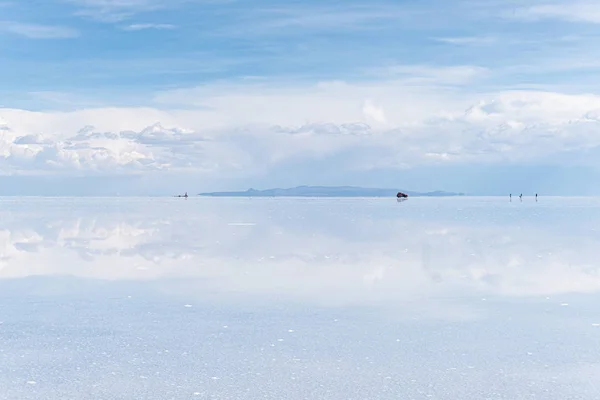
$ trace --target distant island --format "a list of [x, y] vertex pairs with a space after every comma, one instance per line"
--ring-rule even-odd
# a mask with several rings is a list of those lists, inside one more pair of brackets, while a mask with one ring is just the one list
[[463, 196], [465, 193], [457, 193], [441, 191], [425, 192], [420, 192], [408, 191], [400, 189], [368, 188], [348, 186], [329, 187], [327, 186], [299, 186], [292, 188], [277, 188], [262, 190], [249, 189], [242, 192], [220, 192], [200, 193], [199, 196], [228, 197], [396, 197], [398, 190], [409, 195], [418, 197], [421, 196], [435, 197], [450, 196]]

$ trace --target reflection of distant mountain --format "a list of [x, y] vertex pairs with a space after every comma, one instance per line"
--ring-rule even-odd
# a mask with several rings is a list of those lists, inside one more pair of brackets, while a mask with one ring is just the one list
[[507, 203], [482, 205], [482, 200], [462, 199], [453, 206], [446, 201], [424, 205], [408, 202], [400, 208], [385, 201], [282, 200], [195, 199], [185, 202], [168, 199], [95, 199], [77, 200], [53, 199], [7, 202], [0, 211], [0, 277], [19, 277], [31, 275], [71, 275], [89, 278], [143, 280], [163, 278], [184, 278], [201, 292], [205, 289], [243, 293], [268, 294], [362, 302], [380, 298], [391, 299], [413, 294], [425, 295], [457, 290], [467, 295], [479, 292], [512, 295], [545, 295], [559, 292], [600, 290], [600, 274], [597, 265], [599, 235], [589, 227], [596, 226], [600, 216], [596, 209], [560, 208], [525, 208]]
[[[284, 189], [279, 188], [262, 190], [249, 189], [243, 192], [222, 192], [200, 193], [201, 196], [228, 197], [395, 197], [399, 189], [366, 188], [347, 186], [336, 187], [318, 186], [299, 186], [299, 187]], [[460, 196], [465, 195], [462, 193], [456, 193], [440, 191], [426, 192], [425, 193], [401, 190], [402, 192], [412, 196]]]

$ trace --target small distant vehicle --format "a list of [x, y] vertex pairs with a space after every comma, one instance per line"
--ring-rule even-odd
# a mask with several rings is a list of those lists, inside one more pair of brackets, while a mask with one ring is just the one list
[[400, 192], [399, 193], [398, 191], [397, 196], [398, 199], [403, 198], [408, 198], [408, 195], [404, 193]]

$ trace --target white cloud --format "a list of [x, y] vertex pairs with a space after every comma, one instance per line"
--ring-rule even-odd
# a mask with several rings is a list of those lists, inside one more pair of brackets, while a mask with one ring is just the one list
[[174, 113], [153, 108], [134, 107], [130, 108], [124, 107], [108, 107], [106, 108], [92, 108], [68, 112], [52, 112], [32, 111], [17, 109], [0, 108], [0, 113], [15, 132], [25, 134], [40, 133], [60, 139], [65, 139], [74, 134], [81, 128], [89, 125], [97, 127], [101, 131], [107, 131], [116, 132], [128, 130], [138, 131], [159, 121], [166, 126], [171, 126], [181, 124], [182, 120], [176, 121]]
[[71, 28], [58, 26], [31, 24], [9, 21], [0, 21], [0, 32], [6, 32], [22, 36], [33, 39], [61, 39], [77, 37], [79, 35], [77, 31]]
[[510, 119], [525, 123], [546, 124], [561, 124], [573, 122], [582, 119], [588, 112], [597, 108], [600, 100], [600, 96], [594, 95], [573, 95], [539, 91], [508, 91], [501, 92], [487, 100], [470, 108], [469, 113], [474, 114], [479, 113], [487, 119], [496, 121]]
[[273, 7], [256, 7], [245, 12], [252, 17], [249, 22], [227, 30], [226, 34], [236, 34], [249, 33], [256, 35], [274, 33], [279, 35], [286, 34], [299, 30], [307, 31], [332, 30], [341, 31], [374, 30], [392, 26], [391, 24], [405, 21], [414, 11], [407, 5], [400, 6], [385, 4], [371, 4], [367, 5], [345, 4], [341, 6], [324, 5], [299, 7], [294, 5]]
[[130, 31], [136, 31], [152, 29], [161, 30], [171, 30], [176, 28], [174, 25], [170, 24], [148, 23], [145, 23], [141, 24], [132, 24], [127, 26], [122, 29]]
[[96, 134], [89, 128], [81, 131], [75, 136], [63, 139], [36, 134], [32, 134], [21, 136], [9, 130], [5, 130], [0, 146], [0, 164], [4, 172], [15, 172], [36, 170], [40, 172], [69, 172], [85, 171], [132, 172], [144, 170], [160, 169], [171, 165], [164, 162], [164, 156], [155, 153], [141, 144], [137, 137], [125, 140], [118, 134]]
[[370, 99], [365, 101], [363, 108], [363, 113], [367, 119], [370, 119], [378, 123], [385, 123], [386, 119], [385, 114], [383, 109], [374, 105]]
[[558, 19], [570, 21], [578, 21], [594, 23], [600, 23], [600, 4], [596, 2], [586, 1], [576, 1], [564, 3], [549, 3], [516, 9], [515, 17], [529, 19]]
[[457, 94], [449, 89], [439, 88], [437, 79], [446, 79], [456, 81], [455, 77], [446, 77], [442, 71], [436, 75], [432, 68], [428, 77], [417, 83], [410, 82], [419, 79], [407, 70], [403, 78], [374, 82], [352, 84], [339, 81], [291, 85], [285, 82], [256, 80], [234, 83], [219, 83], [187, 89], [172, 90], [159, 93], [155, 96], [155, 102], [163, 107], [176, 107], [182, 105], [199, 108], [195, 113], [197, 121], [202, 120], [202, 128], [221, 127], [259, 123], [263, 124], [300, 125], [313, 122], [342, 124], [355, 121], [369, 122], [365, 117], [363, 110], [365, 99], [369, 99], [380, 108], [392, 114], [385, 116], [390, 125], [406, 125], [426, 118], [450, 107], [456, 112], [469, 105], [469, 100], [457, 98]]
[[488, 76], [489, 70], [483, 67], [465, 65], [436, 67], [425, 65], [397, 65], [378, 70], [386, 77], [393, 77], [397, 79], [401, 79], [405, 84], [432, 85], [463, 85]]
[[168, 7], [172, 2], [167, 2], [159, 0], [62, 0], [79, 7], [78, 15], [87, 17], [104, 22], [118, 22], [128, 18], [136, 14], [144, 12], [152, 11]]
[[440, 42], [457, 45], [474, 46], [486, 46], [491, 45], [497, 42], [497, 38], [488, 36], [467, 36], [463, 37], [447, 37], [437, 38], [436, 40]]
[[[138, 173], [153, 171], [189, 171], [218, 177], [225, 173], [244, 178], [256, 174], [266, 175], [291, 162], [307, 171], [312, 171], [315, 161], [330, 158], [329, 165], [344, 171], [368, 170], [375, 168], [403, 169], [409, 167], [457, 163], [484, 164], [519, 162], [585, 163], [600, 166], [593, 153], [600, 149], [599, 122], [600, 95], [574, 95], [537, 91], [509, 91], [485, 94], [469, 94], [431, 84], [411, 85], [402, 80], [357, 84], [326, 82], [311, 86], [296, 86], [258, 80], [237, 84], [218, 84], [159, 93], [155, 100], [164, 108], [101, 108], [64, 112], [34, 112], [1, 108], [3, 137], [0, 149], [0, 170], [4, 173], [19, 171], [65, 173], [71, 171]], [[470, 73], [462, 70], [449, 80], [457, 82]], [[424, 73], [439, 79], [445, 72], [431, 70]], [[168, 108], [173, 104], [187, 104], [189, 109]], [[565, 159], [556, 156], [569, 151], [572, 157]], [[88, 124], [96, 127], [80, 130]], [[587, 156], [574, 157], [578, 152]]]

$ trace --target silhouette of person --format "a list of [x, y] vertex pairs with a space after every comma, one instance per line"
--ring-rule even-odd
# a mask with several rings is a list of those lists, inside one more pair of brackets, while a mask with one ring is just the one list
[[520, 200], [522, 200], [522, 192], [519, 197], [520, 197]]
[[512, 201], [512, 194], [509, 194], [509, 200]]
[[187, 192], [185, 192], [184, 196], [187, 200], [188, 195]]

